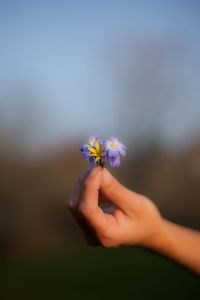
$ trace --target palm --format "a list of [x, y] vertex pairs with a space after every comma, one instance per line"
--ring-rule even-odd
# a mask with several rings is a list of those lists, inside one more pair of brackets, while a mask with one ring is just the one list
[[[155, 233], [156, 228], [159, 228], [159, 223], [161, 222], [161, 218], [159, 212], [157, 208], [150, 200], [143, 196], [138, 196], [136, 203], [132, 200], [132, 209], [123, 210], [117, 207], [113, 206], [103, 209], [102, 220], [102, 233], [100, 233], [100, 238], [104, 240], [106, 246], [117, 246], [120, 244], [127, 244], [125, 245], [134, 244], [139, 244], [146, 240], [150, 236], [152, 232]], [[106, 200], [103, 196], [103, 201], [110, 201]], [[100, 200], [102, 201], [102, 195]]]

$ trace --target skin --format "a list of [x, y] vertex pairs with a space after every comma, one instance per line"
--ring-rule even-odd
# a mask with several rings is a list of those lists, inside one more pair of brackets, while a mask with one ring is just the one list
[[[200, 275], [200, 232], [180, 226], [164, 219], [155, 205], [151, 200], [144, 196], [136, 193], [128, 189], [119, 183], [110, 173], [107, 169], [97, 166], [81, 174], [67, 203], [68, 207], [82, 230], [89, 244], [93, 246], [99, 245], [107, 248], [125, 245], [143, 247], [168, 257], [180, 264]], [[100, 201], [110, 202], [111, 206], [107, 209], [103, 209], [98, 205]]]

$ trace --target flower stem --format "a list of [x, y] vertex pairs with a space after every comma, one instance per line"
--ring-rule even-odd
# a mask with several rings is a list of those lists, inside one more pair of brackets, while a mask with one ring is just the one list
[[105, 163], [101, 158], [99, 161], [99, 165], [101, 166], [102, 169], [104, 167]]

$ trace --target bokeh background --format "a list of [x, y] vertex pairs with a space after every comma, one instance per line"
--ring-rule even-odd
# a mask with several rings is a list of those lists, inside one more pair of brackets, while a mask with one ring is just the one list
[[125, 248], [110, 249], [90, 248], [66, 208], [66, 201], [79, 174], [89, 167], [80, 154], [79, 147], [91, 135], [97, 135], [102, 138], [117, 136], [128, 148], [127, 155], [119, 169], [111, 171], [124, 185], [151, 198], [158, 206], [164, 218], [192, 228], [200, 229], [200, 36], [200, 4], [198, 0], [150, 1], [86, 1], [0, 0], [0, 286], [2, 299], [184, 299], [198, 299], [200, 295], [200, 282], [194, 275], [171, 261], [141, 249]]

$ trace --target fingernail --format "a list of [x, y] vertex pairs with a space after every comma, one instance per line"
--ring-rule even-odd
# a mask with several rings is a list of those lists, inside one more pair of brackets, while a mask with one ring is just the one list
[[94, 176], [98, 171], [100, 167], [98, 166], [96, 166], [92, 168], [90, 173], [89, 176], [90, 177]]
[[102, 182], [104, 186], [105, 184], [105, 186], [109, 184], [112, 180], [112, 176], [108, 170], [104, 168], [103, 171]]

